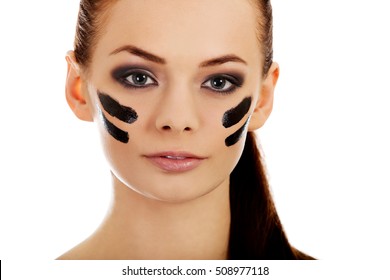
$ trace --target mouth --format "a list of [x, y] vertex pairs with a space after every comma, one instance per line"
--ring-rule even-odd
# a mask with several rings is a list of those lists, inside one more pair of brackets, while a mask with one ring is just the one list
[[189, 171], [194, 169], [200, 165], [206, 158], [201, 156], [199, 156], [185, 152], [162, 152], [160, 153], [146, 155], [145, 158], [153, 164], [153, 165], [166, 172], [173, 173], [177, 173]]

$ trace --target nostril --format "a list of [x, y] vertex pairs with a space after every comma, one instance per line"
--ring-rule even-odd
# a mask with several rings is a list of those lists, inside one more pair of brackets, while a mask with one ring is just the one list
[[170, 126], [163, 126], [162, 129], [165, 130], [170, 130], [171, 129]]
[[[172, 130], [172, 127], [168, 125], [165, 125], [164, 127], [163, 125], [161, 129], [164, 131], [168, 131]], [[181, 131], [185, 131], [189, 132], [187, 131], [192, 131], [192, 128], [190, 127], [186, 127]]]

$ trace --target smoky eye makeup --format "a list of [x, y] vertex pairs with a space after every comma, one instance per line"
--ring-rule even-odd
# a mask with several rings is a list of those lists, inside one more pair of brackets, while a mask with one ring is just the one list
[[156, 77], [149, 70], [142, 67], [134, 66], [123, 66], [114, 69], [111, 73], [112, 78], [123, 86], [127, 88], [138, 89], [145, 88], [158, 85]]
[[221, 94], [227, 94], [232, 93], [239, 88], [244, 84], [244, 80], [243, 76], [236, 74], [215, 74], [206, 78], [206, 81], [202, 83], [201, 87]]

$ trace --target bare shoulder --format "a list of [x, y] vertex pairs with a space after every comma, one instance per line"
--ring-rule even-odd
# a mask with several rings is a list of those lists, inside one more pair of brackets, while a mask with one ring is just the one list
[[103, 255], [103, 251], [101, 246], [99, 246], [99, 242], [92, 236], [90, 237], [74, 247], [57, 258], [56, 260], [97, 260], [102, 259]]
[[89, 255], [90, 255], [87, 244], [84, 244], [87, 242], [83, 242], [63, 254], [56, 259], [57, 260], [86, 260], [91, 259]]

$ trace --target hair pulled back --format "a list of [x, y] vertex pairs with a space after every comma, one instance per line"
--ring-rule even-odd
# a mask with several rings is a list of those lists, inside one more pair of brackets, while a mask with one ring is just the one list
[[[256, 143], [255, 134], [250, 131], [247, 135], [243, 153], [238, 163], [230, 176], [230, 188], [231, 222], [228, 258], [233, 259], [310, 259], [312, 258], [293, 248], [289, 243], [283, 229], [274, 204], [260, 153]], [[74, 45], [75, 58], [78, 64], [85, 69], [90, 65], [92, 52], [102, 32], [102, 27], [106, 18], [106, 11], [118, 0], [81, 0], [80, 5]], [[270, 0], [250, 0], [257, 10], [258, 14], [257, 36], [264, 56], [263, 75], [266, 76], [271, 66], [273, 59], [273, 29], [272, 8]]]
[[[87, 68], [91, 60], [92, 50], [96, 44], [102, 31], [102, 28], [108, 8], [119, 0], [81, 0], [80, 4], [74, 44], [74, 49], [76, 60], [80, 66]], [[272, 63], [273, 57], [273, 41], [272, 8], [270, 0], [249, 0], [253, 2], [258, 10], [259, 17], [259, 23], [257, 27], [257, 31], [259, 42], [263, 49], [264, 59], [263, 74], [266, 75]]]

